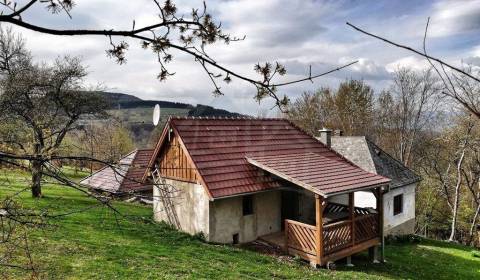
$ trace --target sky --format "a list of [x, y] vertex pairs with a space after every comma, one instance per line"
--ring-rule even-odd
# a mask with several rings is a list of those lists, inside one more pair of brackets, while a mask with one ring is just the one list
[[[220, 1], [206, 0], [207, 8], [216, 22], [221, 22], [224, 32], [239, 37], [245, 36], [245, 40], [226, 45], [219, 43], [209, 46], [207, 50], [220, 64], [246, 76], [259, 79], [253, 68], [257, 62], [277, 61], [286, 66], [287, 74], [283, 79], [290, 80], [305, 77], [311, 64], [313, 75], [355, 60], [360, 62], [348, 68], [314, 80], [281, 88], [278, 92], [294, 100], [305, 91], [313, 91], [322, 87], [338, 87], [339, 83], [349, 78], [362, 79], [378, 93], [391, 84], [392, 73], [400, 67], [410, 67], [417, 70], [427, 67], [427, 62], [420, 57], [401, 49], [395, 48], [358, 32], [345, 24], [349, 22], [371, 32], [418, 49], [422, 48], [425, 25], [429, 16], [430, 22], [427, 43], [427, 49], [430, 55], [440, 57], [457, 66], [467, 62], [480, 67], [480, 1], [378, 1], [256, 0], [228, 0]], [[89, 72], [86, 83], [92, 86], [99, 86], [109, 91], [131, 94], [143, 99], [164, 100], [196, 104], [203, 104], [255, 116], [276, 116], [277, 110], [271, 110], [274, 100], [266, 99], [259, 103], [254, 100], [255, 89], [251, 84], [235, 79], [229, 85], [221, 84], [225, 96], [215, 97], [212, 93], [214, 88], [200, 65], [187, 55], [173, 52], [174, 60], [168, 65], [169, 71], [177, 73], [164, 82], [159, 82], [156, 78], [160, 68], [152, 52], [141, 48], [139, 41], [125, 40], [130, 44], [126, 64], [119, 65], [105, 55], [110, 41], [105, 37], [59, 37], [32, 32], [15, 26], [14, 31], [21, 32], [26, 39], [27, 46], [38, 61], [52, 62], [56, 57], [68, 55], [81, 57]], [[134, 19], [137, 27], [158, 22], [158, 13], [152, 0], [76, 0], [71, 19], [64, 14], [52, 15], [40, 4], [35, 5], [23, 17], [24, 21], [46, 27], [61, 29], [85, 28], [98, 29], [131, 29]], [[202, 1], [192, 0], [174, 0], [180, 12], [187, 15], [192, 8], [202, 8]], [[17, 1], [21, 4], [27, 1]]]

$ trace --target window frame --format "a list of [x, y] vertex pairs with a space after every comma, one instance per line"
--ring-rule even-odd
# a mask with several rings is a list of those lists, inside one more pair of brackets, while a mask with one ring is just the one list
[[[401, 194], [395, 195], [393, 198], [393, 216], [396, 216], [403, 213], [404, 203], [404, 197], [402, 192]], [[400, 204], [397, 204], [398, 203]]]
[[247, 195], [242, 197], [242, 215], [245, 216], [253, 215], [255, 213], [254, 208], [254, 200], [253, 195]]

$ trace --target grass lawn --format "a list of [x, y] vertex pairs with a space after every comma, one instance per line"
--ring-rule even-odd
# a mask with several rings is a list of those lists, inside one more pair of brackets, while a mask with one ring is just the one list
[[[387, 264], [372, 264], [367, 261], [367, 256], [363, 254], [354, 257], [353, 261], [356, 266], [352, 268], [343, 266], [339, 261], [335, 271], [328, 271], [324, 269], [314, 270], [301, 261], [293, 261], [283, 260], [235, 247], [205, 243], [198, 239], [171, 229], [167, 226], [149, 222], [153, 212], [149, 207], [119, 202], [114, 205], [131, 219], [119, 218], [118, 223], [112, 212], [103, 207], [96, 207], [83, 212], [55, 219], [53, 226], [46, 230], [34, 232], [32, 236], [33, 256], [43, 279], [151, 279], [210, 278], [237, 279], [241, 278], [266, 279], [278, 278], [315, 279], [456, 279], [480, 279], [480, 258], [473, 257], [470, 248], [438, 241], [424, 240], [417, 244], [393, 244], [386, 247]], [[49, 208], [51, 212], [59, 213], [73, 211], [98, 205], [97, 202], [72, 189], [48, 183], [43, 189], [45, 198], [37, 200], [31, 198], [28, 192], [24, 193], [20, 199], [25, 207]], [[0, 202], [8, 195], [26, 186], [26, 174], [0, 170]], [[8, 269], [12, 279], [24, 279], [29, 275], [20, 270]], [[4, 186], [6, 174], [12, 181], [9, 187]], [[139, 220], [140, 216], [146, 218], [143, 222]]]

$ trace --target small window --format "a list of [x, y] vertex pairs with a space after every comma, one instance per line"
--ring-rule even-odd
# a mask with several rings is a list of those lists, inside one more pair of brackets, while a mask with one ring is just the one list
[[397, 215], [402, 213], [403, 211], [403, 194], [398, 195], [394, 196], [393, 201], [393, 215]]
[[244, 196], [243, 199], [243, 216], [250, 215], [254, 213], [253, 208], [253, 196], [249, 195], [250, 196]]

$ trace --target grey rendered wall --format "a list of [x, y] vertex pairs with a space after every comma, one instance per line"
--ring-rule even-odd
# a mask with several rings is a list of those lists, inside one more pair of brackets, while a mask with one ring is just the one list
[[[175, 185], [177, 191], [172, 199], [180, 224], [180, 230], [192, 234], [203, 233], [208, 239], [209, 231], [209, 199], [202, 185], [174, 180], [166, 179], [167, 184]], [[163, 204], [159, 197], [159, 191], [157, 187], [154, 187], [153, 195], [154, 195], [153, 203], [154, 219], [157, 221], [164, 221], [168, 223], [168, 219], [164, 210]]]
[[225, 243], [232, 243], [234, 234], [239, 234], [239, 240], [241, 243], [253, 241], [260, 236], [279, 231], [281, 230], [281, 198], [280, 191], [271, 191], [253, 195], [253, 200], [254, 214], [243, 216], [242, 209], [242, 197], [235, 197], [216, 200], [210, 203], [210, 227], [208, 240], [212, 242]]

